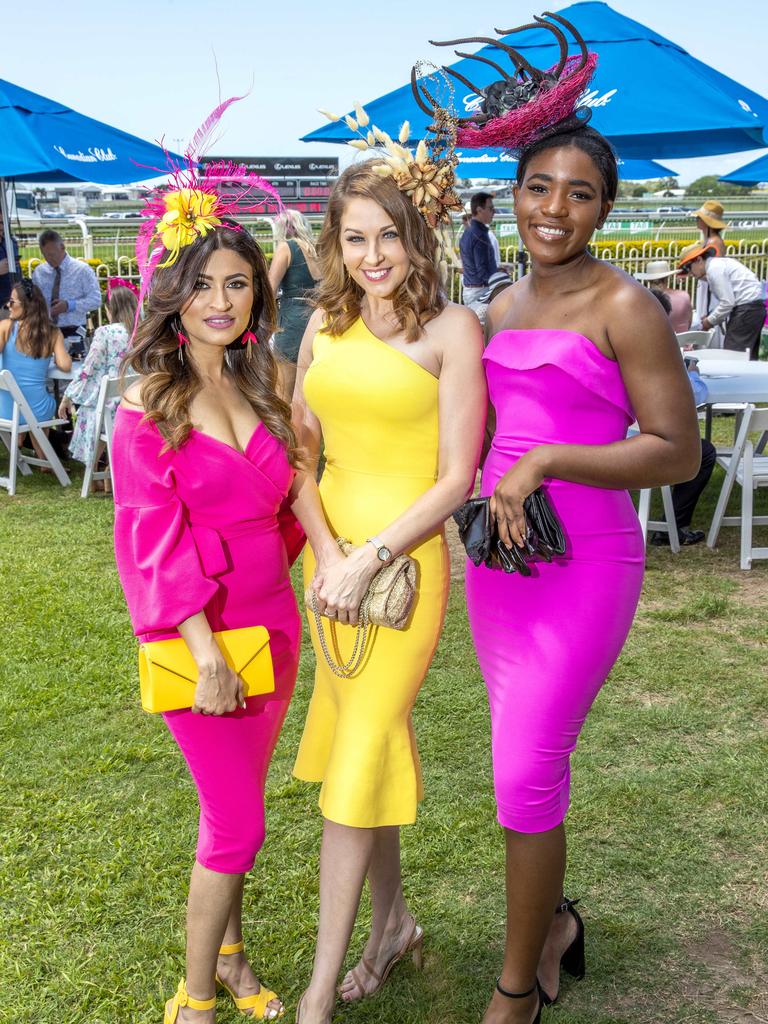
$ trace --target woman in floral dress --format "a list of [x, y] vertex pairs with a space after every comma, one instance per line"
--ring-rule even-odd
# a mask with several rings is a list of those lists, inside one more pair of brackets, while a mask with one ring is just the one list
[[91, 346], [79, 374], [67, 387], [59, 407], [59, 416], [66, 419], [77, 406], [75, 426], [69, 448], [71, 456], [87, 465], [91, 463], [97, 443], [95, 413], [101, 381], [104, 375], [112, 377], [119, 375], [123, 356], [128, 347], [134, 324], [137, 305], [136, 295], [130, 288], [120, 285], [109, 290], [107, 308], [110, 323], [101, 327], [95, 332]]

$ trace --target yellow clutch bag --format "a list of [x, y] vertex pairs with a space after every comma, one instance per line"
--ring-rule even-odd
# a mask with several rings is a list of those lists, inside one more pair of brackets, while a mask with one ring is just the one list
[[[139, 650], [139, 671], [142, 708], [147, 712], [156, 713], [192, 707], [198, 678], [198, 668], [186, 643], [181, 637], [141, 644]], [[273, 692], [275, 688], [274, 674], [267, 629], [263, 625], [215, 632], [214, 636], [229, 666], [244, 680], [246, 697]]]

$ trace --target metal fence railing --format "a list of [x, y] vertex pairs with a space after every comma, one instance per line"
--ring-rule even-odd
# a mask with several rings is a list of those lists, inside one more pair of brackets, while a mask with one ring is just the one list
[[[591, 246], [594, 255], [598, 258], [612, 263], [632, 275], [643, 271], [650, 259], [666, 258], [674, 266], [684, 245], [691, 241], [690, 237], [682, 240], [624, 241], [608, 242], [597, 239]], [[727, 254], [744, 263], [763, 281], [768, 280], [768, 237], [752, 241], [744, 239], [727, 243]], [[94, 265], [95, 255], [91, 262], [100, 283], [106, 284], [108, 277], [116, 276], [138, 283], [139, 277], [135, 256], [125, 253]], [[501, 256], [513, 280], [517, 280], [520, 274], [520, 265], [517, 261], [520, 249], [519, 244], [506, 244], [502, 241]], [[451, 301], [461, 302], [462, 290], [461, 275], [458, 267], [453, 267], [448, 275], [447, 290]], [[686, 289], [693, 295], [695, 287], [695, 280], [688, 276], [680, 279], [678, 286]], [[41, 261], [38, 255], [29, 259], [26, 270], [29, 274]], [[257, 234], [257, 239], [265, 250], [271, 250], [271, 238], [262, 240]], [[103, 310], [99, 310], [94, 319], [97, 326], [104, 321]], [[67, 238], [68, 249], [75, 258], [78, 254]]]

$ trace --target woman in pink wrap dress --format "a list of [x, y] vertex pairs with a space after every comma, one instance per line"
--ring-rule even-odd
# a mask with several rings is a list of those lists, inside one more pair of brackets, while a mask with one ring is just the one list
[[[264, 257], [250, 235], [231, 223], [217, 227], [183, 249], [174, 265], [155, 271], [145, 313], [126, 363], [142, 375], [127, 391], [116, 416], [112, 464], [116, 505], [115, 554], [135, 633], [144, 641], [183, 636], [200, 670], [193, 708], [165, 713], [165, 721], [186, 760], [199, 794], [200, 826], [187, 912], [187, 973], [165, 1011], [165, 1024], [211, 1024], [215, 1019], [215, 984], [228, 989], [239, 1009], [256, 1019], [273, 1019], [283, 1014], [282, 1001], [257, 980], [244, 954], [241, 918], [243, 883], [264, 840], [264, 789], [266, 774], [294, 686], [298, 664], [300, 620], [287, 569], [302, 547], [303, 534], [290, 509], [301, 518], [310, 537], [327, 530], [316, 495], [307, 496], [288, 405], [276, 395], [277, 369], [266, 342], [274, 328], [275, 309]], [[275, 692], [245, 699], [240, 678], [226, 665], [213, 632], [257, 625], [268, 628], [275, 676]]]
[[[503, 967], [483, 1024], [530, 1024], [540, 1018], [542, 1004], [556, 1000], [561, 965], [578, 977], [584, 973], [583, 923], [562, 893], [565, 865], [564, 819], [569, 803], [569, 760], [588, 710], [622, 648], [633, 619], [642, 583], [645, 549], [628, 489], [686, 480], [695, 475], [700, 449], [695, 409], [674, 334], [651, 294], [621, 271], [592, 257], [586, 248], [593, 233], [605, 221], [617, 191], [616, 158], [606, 141], [590, 128], [579, 127], [548, 136], [521, 152], [515, 196], [518, 229], [531, 257], [532, 271], [491, 304], [487, 325], [489, 341], [484, 359], [496, 426], [483, 472], [482, 495], [489, 495], [501, 538], [509, 544], [522, 542], [524, 498], [542, 485], [564, 528], [567, 551], [551, 563], [536, 561], [530, 578], [468, 564], [466, 585], [470, 624], [490, 700], [494, 778], [499, 820], [506, 835], [508, 932]], [[636, 417], [641, 432], [627, 441], [627, 429]]]

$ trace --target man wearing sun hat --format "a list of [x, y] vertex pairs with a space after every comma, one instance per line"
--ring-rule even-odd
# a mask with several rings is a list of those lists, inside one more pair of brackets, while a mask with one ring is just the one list
[[644, 272], [635, 274], [636, 279], [646, 282], [651, 282], [666, 295], [670, 303], [671, 309], [669, 316], [675, 333], [681, 333], [690, 330], [692, 319], [692, 305], [690, 295], [684, 290], [671, 288], [668, 283], [670, 278], [677, 274], [677, 270], [665, 259], [654, 259], [647, 262]]
[[714, 247], [709, 244], [695, 243], [683, 249], [678, 266], [681, 273], [689, 273], [699, 280], [705, 280], [719, 305], [702, 320], [702, 329], [706, 330], [724, 323], [725, 329], [724, 348], [736, 351], [749, 350], [751, 359], [757, 359], [761, 333], [766, 314], [764, 287], [755, 274], [740, 262], [732, 258], [716, 256]]
[[715, 256], [720, 257], [726, 257], [726, 245], [720, 233], [727, 225], [723, 219], [724, 211], [722, 204], [714, 200], [706, 200], [698, 210], [692, 212], [692, 216], [696, 217], [697, 227], [701, 233], [701, 243], [715, 248]]

